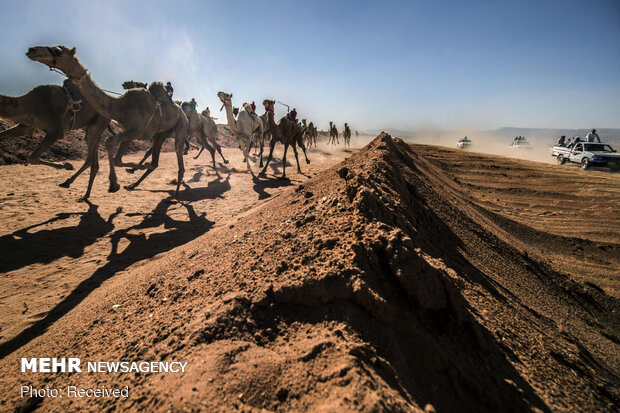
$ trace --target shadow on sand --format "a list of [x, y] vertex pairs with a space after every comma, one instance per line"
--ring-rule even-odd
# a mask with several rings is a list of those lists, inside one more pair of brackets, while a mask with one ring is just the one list
[[[41, 223], [24, 228], [7, 235], [0, 237], [0, 250], [4, 252], [0, 263], [0, 273], [12, 271], [36, 263], [47, 264], [65, 256], [78, 258], [82, 256], [86, 247], [92, 244], [114, 229], [113, 221], [122, 211], [121, 207], [105, 221], [98, 212], [98, 206], [88, 202], [89, 209], [85, 212], [59, 213], [53, 218]], [[30, 231], [36, 228], [61, 221], [80, 216], [80, 222], [75, 226], [41, 230], [34, 232]]]
[[[152, 257], [158, 254], [184, 244], [208, 232], [215, 225], [205, 217], [205, 213], [198, 215], [188, 202], [180, 202], [163, 199], [157, 205], [153, 211], [146, 214], [141, 222], [131, 227], [113, 232], [110, 236], [111, 240], [111, 251], [106, 264], [96, 270], [93, 274], [83, 281], [66, 297], [52, 308], [43, 319], [39, 320], [10, 340], [0, 345], [0, 359], [5, 357], [42, 334], [54, 323], [78, 305], [104, 282], [135, 263]], [[188, 187], [178, 195], [181, 199], [190, 200], [216, 198], [231, 188], [227, 180], [222, 182], [216, 180], [203, 190], [189, 190]], [[186, 209], [189, 220], [176, 220], [169, 217], [168, 212], [171, 205], [180, 205]], [[134, 234], [143, 229], [160, 227], [163, 223], [165, 231], [147, 235], [143, 233]], [[117, 253], [119, 242], [123, 239], [129, 240], [129, 244], [121, 253]], [[65, 255], [68, 242], [64, 239], [57, 238], [59, 251], [62, 244]], [[85, 230], [78, 225], [70, 231], [80, 231]], [[99, 231], [97, 237], [91, 236], [93, 241], [103, 234]], [[111, 223], [115, 213], [107, 222]], [[101, 224], [100, 219], [94, 219]]]

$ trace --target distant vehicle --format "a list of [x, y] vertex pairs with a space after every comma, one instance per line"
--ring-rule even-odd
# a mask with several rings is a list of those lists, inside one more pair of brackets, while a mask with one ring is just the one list
[[556, 157], [559, 164], [562, 165], [568, 162], [579, 163], [582, 169], [587, 169], [591, 166], [605, 166], [611, 169], [616, 169], [620, 168], [620, 155], [609, 144], [603, 143], [598, 143], [580, 142], [569, 148], [562, 146], [553, 146], [551, 155]]
[[466, 136], [458, 140], [457, 147], [460, 149], [465, 149], [472, 145], [472, 141]]
[[531, 146], [529, 142], [522, 136], [518, 136], [516, 137], [515, 137], [511, 145], [509, 146], [513, 149], [531, 149]]

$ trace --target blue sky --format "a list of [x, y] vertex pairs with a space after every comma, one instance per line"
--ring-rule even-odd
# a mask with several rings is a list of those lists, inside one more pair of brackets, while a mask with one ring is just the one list
[[228, 1], [18, 1], [0, 0], [0, 48], [4, 56], [0, 71], [0, 94], [21, 95], [40, 83], [61, 83], [63, 78], [23, 55], [29, 46], [62, 44], [77, 47], [77, 56], [102, 88], [119, 91], [122, 80], [172, 81], [177, 99], [196, 98], [201, 109], [208, 105], [222, 121], [217, 91], [232, 92], [234, 105], [253, 100], [260, 104], [264, 98], [274, 98], [296, 107], [301, 116], [316, 121], [322, 129], [330, 119], [340, 124], [347, 121], [359, 130], [389, 128], [414, 130], [422, 127], [455, 128], [493, 128], [503, 126], [569, 128], [620, 127], [620, 0], [410, 1], [266, 1], [262, 2]]

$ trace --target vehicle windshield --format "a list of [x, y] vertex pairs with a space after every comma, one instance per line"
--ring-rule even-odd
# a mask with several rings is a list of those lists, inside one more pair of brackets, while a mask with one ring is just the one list
[[586, 151], [597, 152], [613, 152], [613, 150], [610, 145], [602, 144], [585, 144], [585, 149]]

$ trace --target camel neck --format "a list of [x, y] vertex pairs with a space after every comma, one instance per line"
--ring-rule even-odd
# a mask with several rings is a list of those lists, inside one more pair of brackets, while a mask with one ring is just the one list
[[238, 131], [237, 130], [237, 124], [235, 119], [233, 115], [232, 106], [232, 102], [229, 104], [225, 103], [224, 105], [225, 107], [227, 118], [229, 128], [234, 132]]
[[79, 81], [77, 85], [87, 101], [94, 107], [96, 111], [110, 119], [119, 119], [118, 103], [120, 99], [109, 96], [98, 87], [89, 74], [85, 73], [83, 77]]
[[278, 126], [275, 122], [274, 118], [274, 114], [272, 111], [268, 111], [267, 114], [268, 122], [271, 133], [279, 137], [280, 133]]

